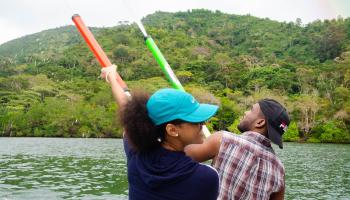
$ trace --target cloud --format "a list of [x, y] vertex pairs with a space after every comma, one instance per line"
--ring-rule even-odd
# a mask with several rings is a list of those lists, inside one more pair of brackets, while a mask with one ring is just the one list
[[1, 29], [0, 40], [0, 44], [13, 39], [16, 39], [18, 36], [26, 34], [25, 33], [25, 32], [17, 28], [19, 27], [15, 26], [10, 22], [6, 20], [2, 19], [0, 19], [0, 27], [2, 27]]
[[[181, 11], [197, 8], [203, 8], [213, 10], [219, 10], [226, 13], [235, 14], [250, 14], [254, 16], [281, 21], [294, 21], [298, 18], [301, 18], [303, 23], [308, 23], [316, 19], [335, 18], [339, 15], [346, 17], [350, 16], [350, 11], [343, 8], [350, 8], [350, 3], [346, 0], [246, 0], [148, 0], [56, 0], [36, 0], [32, 1], [26, 0], [1, 0], [0, 5], [0, 31], [1, 29], [0, 43], [25, 35], [56, 27], [72, 24], [71, 17], [74, 14], [80, 14], [84, 19], [88, 26], [104, 27], [117, 25], [118, 21], [132, 20], [131, 9], [137, 17], [142, 17], [160, 10], [172, 12]], [[127, 4], [131, 8], [129, 10]]]

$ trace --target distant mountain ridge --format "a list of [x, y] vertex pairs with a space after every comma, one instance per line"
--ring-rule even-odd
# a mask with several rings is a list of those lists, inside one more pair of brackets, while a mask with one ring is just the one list
[[[58, 53], [61, 53], [69, 47], [82, 41], [82, 39], [75, 27], [71, 25], [69, 25], [42, 31], [40, 32], [25, 36], [12, 40], [0, 45], [0, 57], [10, 57], [15, 59], [20, 60], [27, 56], [32, 55], [38, 55], [42, 54], [49, 55], [54, 55]], [[100, 28], [89, 28], [96, 34], [99, 32]]]
[[[282, 57], [290, 56], [303, 62], [310, 59], [318, 59], [323, 62], [328, 59], [338, 57], [348, 42], [348, 38], [350, 38], [350, 19], [343, 19], [343, 24], [347, 24], [346, 30], [339, 30], [345, 27], [338, 25], [340, 21], [334, 21], [334, 27], [331, 20], [313, 22], [303, 27], [299, 18], [295, 23], [291, 22], [288, 23], [259, 18], [248, 15], [243, 15], [226, 14], [219, 11], [214, 12], [202, 9], [173, 13], [159, 11], [144, 18], [143, 22], [150, 32], [150, 34], [161, 42], [179, 33], [193, 38], [192, 43], [200, 43], [207, 42], [207, 45], [219, 47], [223, 50], [227, 50], [233, 57], [243, 53], [259, 57], [269, 57], [273, 56]], [[51, 29], [12, 40], [0, 45], [0, 58], [9, 57], [24, 64], [23, 59], [28, 56], [51, 57], [57, 54], [61, 54], [66, 50], [83, 41], [81, 37], [74, 26], [70, 25]], [[115, 37], [125, 36], [131, 40], [128, 32], [132, 30], [138, 32], [133, 25], [123, 24], [117, 26], [117, 22], [115, 27], [103, 28], [90, 28], [96, 37], [100, 36], [105, 41], [112, 40], [112, 42], [108, 42], [106, 49], [114, 49], [113, 45], [119, 45], [115, 41]], [[173, 38], [174, 42], [183, 43], [184, 38]], [[132, 47], [134, 45], [126, 44], [124, 45]], [[164, 45], [171, 45], [168, 42]], [[154, 34], [156, 32], [161, 34]]]

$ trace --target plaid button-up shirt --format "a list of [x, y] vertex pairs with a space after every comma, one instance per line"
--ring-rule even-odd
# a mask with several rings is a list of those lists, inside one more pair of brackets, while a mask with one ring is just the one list
[[275, 154], [271, 146], [270, 140], [261, 134], [254, 132], [246, 132], [241, 135], [237, 135], [227, 132], [223, 132], [223, 135], [220, 148], [219, 153], [215, 161], [214, 167], [218, 170], [220, 181], [220, 189], [218, 199], [241, 199], [248, 200], [252, 199], [267, 200], [269, 199], [272, 193], [280, 191], [284, 186], [284, 166]]

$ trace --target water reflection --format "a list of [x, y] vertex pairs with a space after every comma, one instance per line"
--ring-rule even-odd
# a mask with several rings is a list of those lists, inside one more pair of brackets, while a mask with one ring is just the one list
[[[62, 199], [67, 198], [90, 199], [127, 199], [127, 186], [125, 158], [123, 152], [122, 145], [118, 140], [98, 139], [53, 139], [31, 138], [27, 139], [23, 138], [17, 139], [7, 138], [1, 139], [0, 172], [0, 196], [5, 199]], [[12, 147], [8, 144], [15, 142]]]
[[286, 142], [284, 150], [279, 150], [276, 148], [278, 154], [285, 166], [286, 174], [286, 199], [350, 199], [350, 145], [330, 144], [309, 144], [287, 143]]
[[[45, 138], [0, 138], [0, 200], [31, 199], [68, 199], [127, 199], [127, 184], [125, 158], [121, 140], [115, 139], [67, 139]], [[285, 143], [283, 150], [275, 149], [285, 166], [286, 172], [286, 199], [350, 199], [350, 145]]]

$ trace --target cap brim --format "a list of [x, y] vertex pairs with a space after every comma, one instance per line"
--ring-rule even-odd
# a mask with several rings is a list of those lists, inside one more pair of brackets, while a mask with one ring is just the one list
[[188, 122], [197, 123], [206, 121], [212, 117], [217, 111], [219, 106], [207, 104], [200, 104], [200, 105], [195, 111], [191, 113], [186, 116], [182, 116], [180, 119]]
[[279, 146], [279, 148], [283, 149], [282, 137], [274, 127], [269, 124], [271, 123], [268, 123], [268, 136], [270, 140], [274, 143]]

